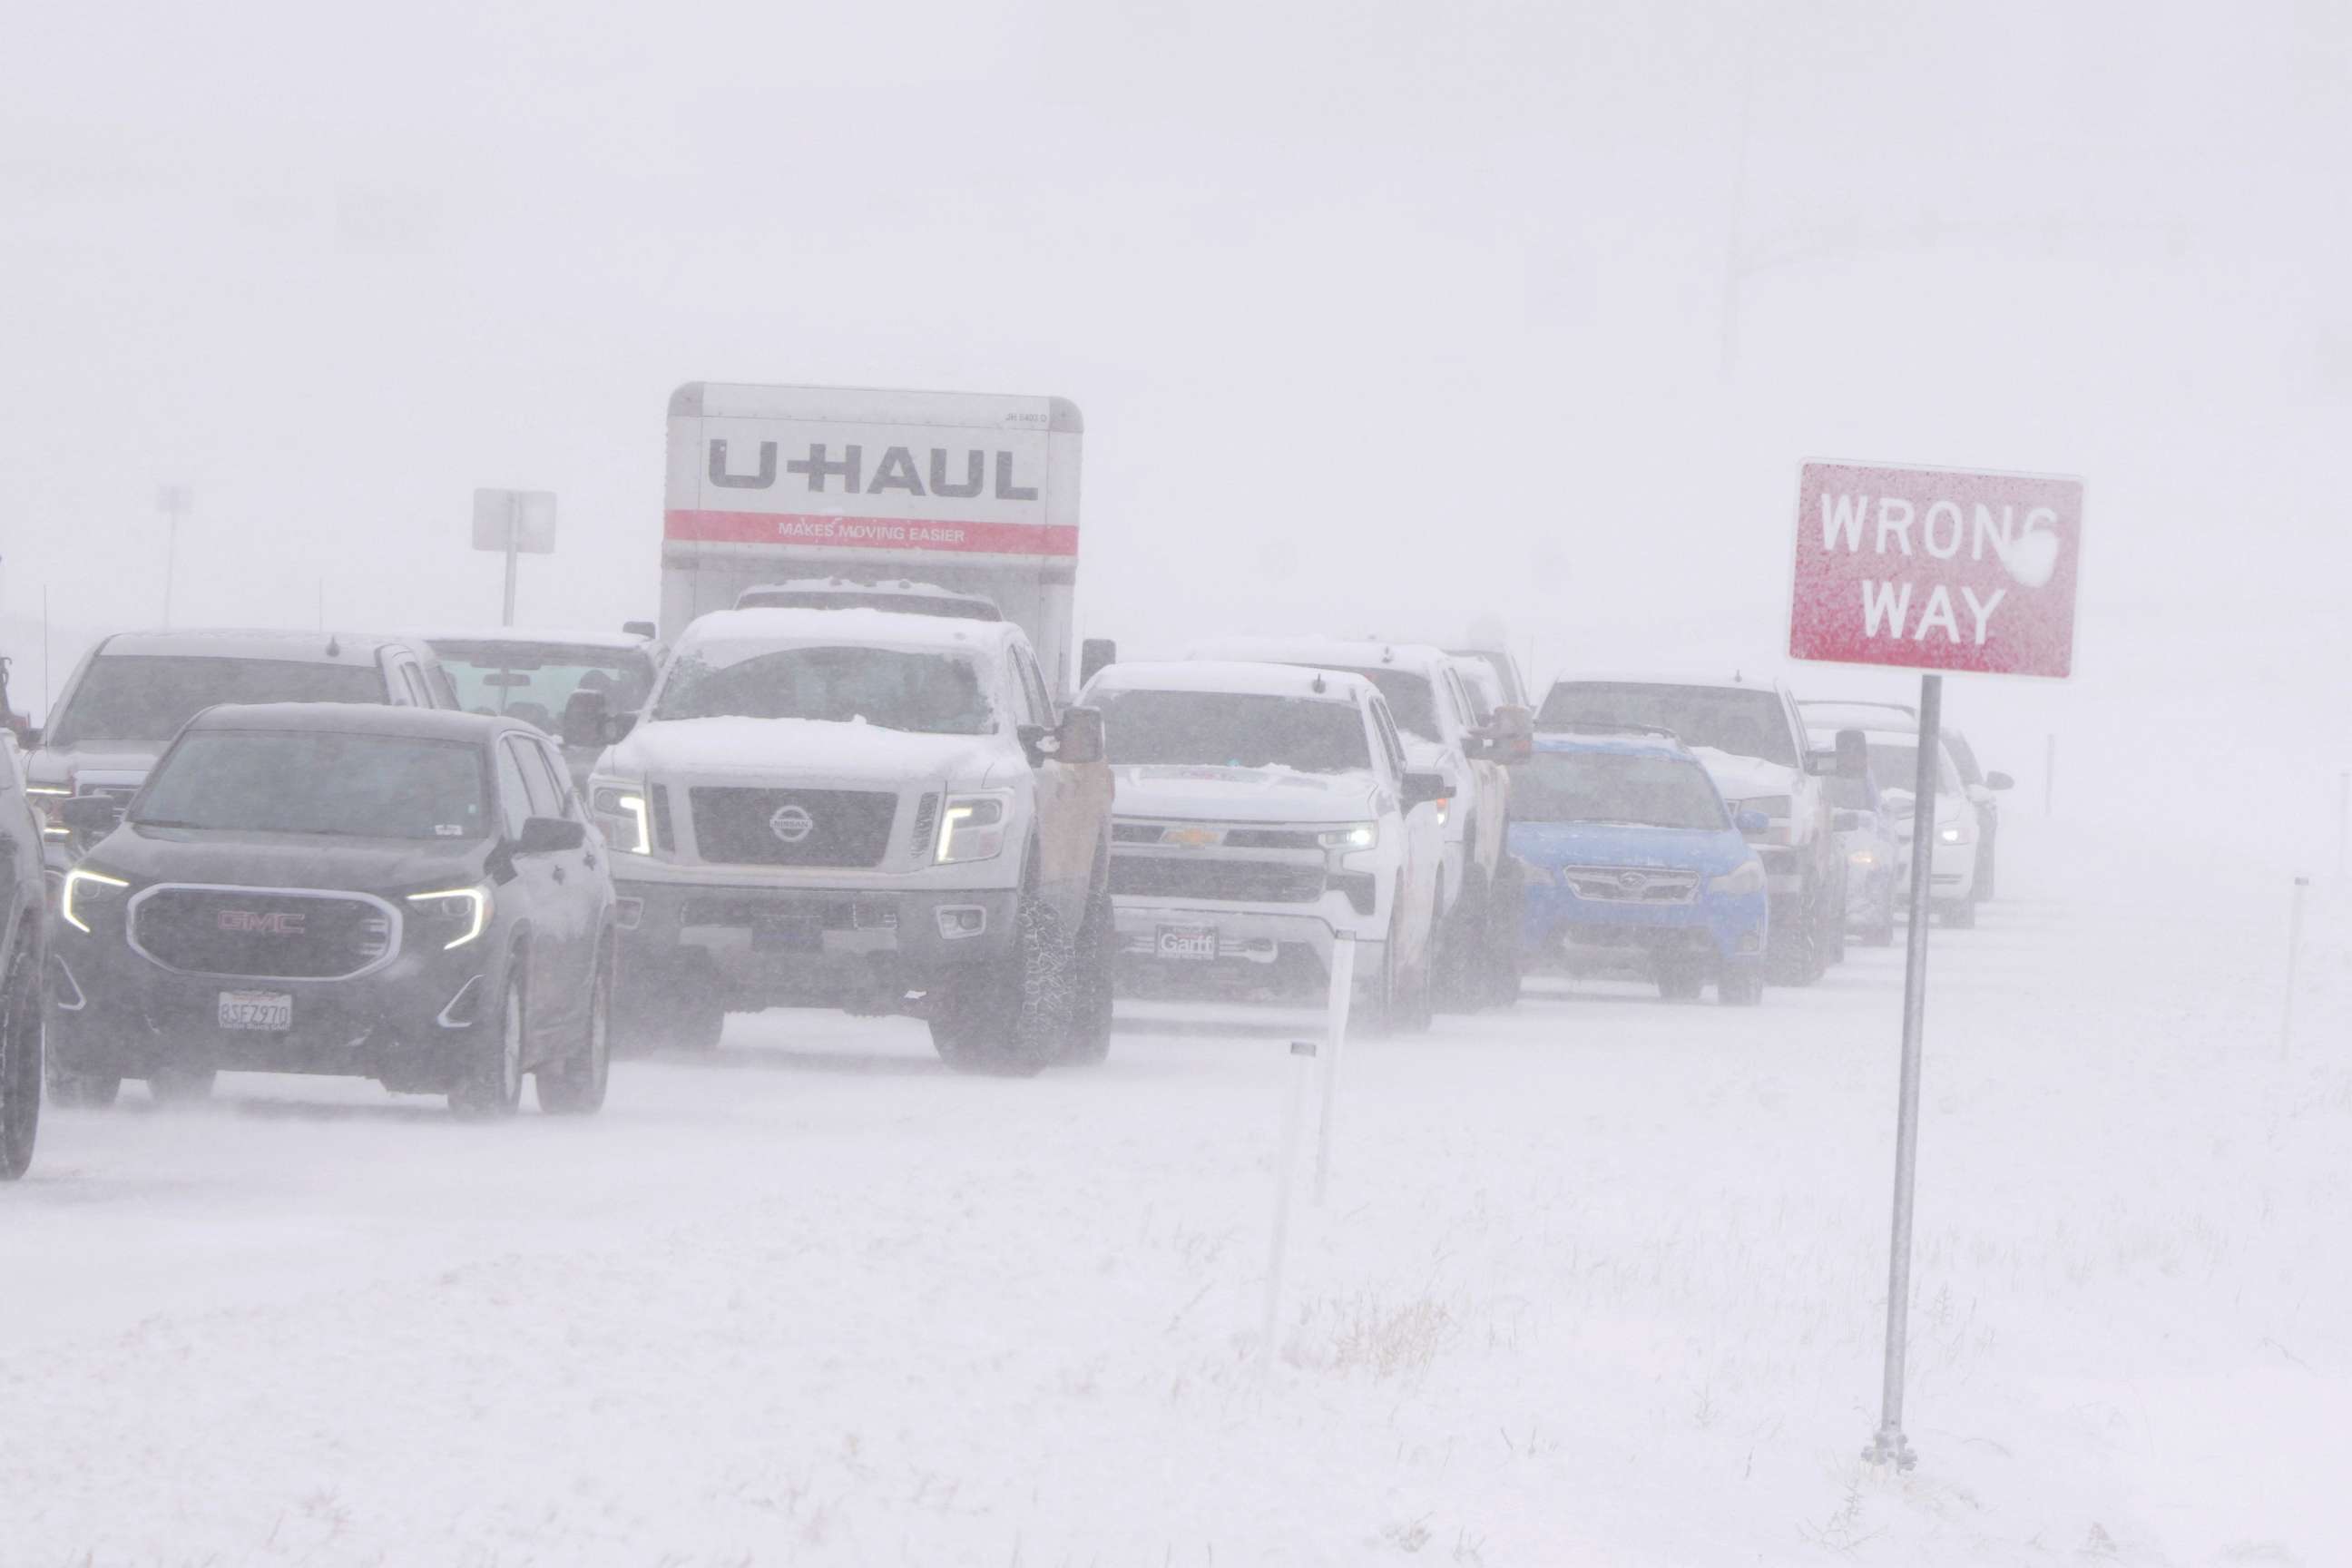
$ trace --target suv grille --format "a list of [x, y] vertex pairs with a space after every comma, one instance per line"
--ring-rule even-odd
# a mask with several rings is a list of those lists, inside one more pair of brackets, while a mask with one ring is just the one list
[[1309, 903], [1323, 896], [1326, 868], [1318, 865], [1243, 859], [1195, 859], [1174, 857], [1113, 856], [1109, 889], [1115, 894], [1204, 899], [1276, 903]]
[[853, 868], [878, 866], [887, 851], [898, 798], [890, 793], [699, 786], [688, 790], [696, 844], [705, 862]]
[[1671, 904], [1689, 902], [1696, 891], [1698, 878], [1696, 872], [1659, 868], [1616, 867], [1564, 867], [1559, 875], [1580, 899], [1594, 901], [1646, 904]]
[[257, 978], [335, 979], [357, 974], [390, 956], [395, 937], [395, 920], [380, 902], [354, 895], [298, 891], [162, 887], [137, 896], [129, 933], [133, 946], [162, 966], [187, 973]]

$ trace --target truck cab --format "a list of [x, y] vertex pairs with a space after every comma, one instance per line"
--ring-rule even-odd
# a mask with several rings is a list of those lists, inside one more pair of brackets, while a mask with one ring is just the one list
[[1025, 633], [1015, 624], [858, 609], [731, 609], [698, 617], [679, 636], [641, 716], [610, 713], [583, 700], [567, 712], [567, 742], [606, 742], [591, 779], [590, 805], [613, 854], [622, 937], [614, 1025], [625, 1044], [715, 1047], [726, 1014], [793, 1005], [923, 1017], [949, 1065], [966, 1070], [1023, 1075], [1058, 1062], [1097, 1060], [1108, 1050], [1113, 932], [1108, 887], [1111, 782], [1097, 714], [1057, 706]]
[[1433, 813], [1444, 836], [1442, 916], [1435, 960], [1435, 998], [1440, 1008], [1460, 1010], [1516, 1000], [1519, 989], [1517, 959], [1520, 897], [1507, 851], [1511, 741], [1482, 725], [1480, 706], [1463, 679], [1456, 657], [1433, 645], [1302, 637], [1248, 637], [1219, 639], [1193, 648], [1192, 658], [1297, 665], [1363, 676], [1381, 691], [1403, 741], [1412, 768], [1443, 775], [1448, 793], [1419, 809]]

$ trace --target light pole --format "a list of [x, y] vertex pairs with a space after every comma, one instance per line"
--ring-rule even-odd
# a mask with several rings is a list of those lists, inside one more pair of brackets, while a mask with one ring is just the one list
[[157, 493], [157, 509], [167, 516], [167, 546], [163, 621], [167, 627], [171, 625], [176, 552], [176, 538], [181, 521], [193, 509], [193, 491], [187, 485], [171, 484], [160, 487]]

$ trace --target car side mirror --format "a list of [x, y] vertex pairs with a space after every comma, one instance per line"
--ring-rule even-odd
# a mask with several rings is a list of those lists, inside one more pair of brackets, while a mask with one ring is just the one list
[[1060, 749], [1060, 735], [1058, 731], [1043, 725], [1030, 723], [1016, 726], [1015, 733], [1032, 766], [1041, 765], [1045, 761], [1058, 759]]
[[587, 825], [576, 819], [541, 816], [528, 817], [513, 847], [516, 854], [540, 854], [567, 852], [583, 847]]
[[1533, 758], [1534, 717], [1531, 710], [1523, 705], [1507, 703], [1497, 708], [1494, 716], [1494, 724], [1498, 739], [1498, 753], [1500, 760], [1508, 764], [1525, 763]]
[[79, 837], [93, 840], [112, 831], [120, 819], [120, 808], [114, 799], [100, 795], [76, 795], [61, 801], [61, 817], [68, 828]]
[[1103, 717], [1097, 709], [1080, 706], [1065, 710], [1057, 737], [1056, 759], [1066, 763], [1091, 763], [1102, 762], [1106, 755]]
[[1448, 798], [1452, 792], [1443, 773], [1415, 771], [1404, 773], [1402, 780], [1401, 810], [1407, 814], [1419, 805]]
[[1832, 830], [1843, 833], [1859, 831], [1864, 827], [1864, 814], [1856, 809], [1840, 809], [1832, 813]]
[[1868, 777], [1869, 752], [1866, 738], [1860, 730], [1847, 729], [1839, 731], [1835, 737], [1836, 776], [1843, 779], [1859, 781]]
[[1743, 809], [1735, 814], [1734, 822], [1736, 827], [1743, 836], [1752, 836], [1768, 831], [1770, 825], [1770, 818], [1759, 810]]
[[1117, 661], [1117, 645], [1114, 639], [1087, 638], [1081, 642], [1079, 670], [1079, 683], [1082, 688], [1091, 681], [1095, 675]]
[[656, 626], [653, 621], [634, 620], [623, 623], [622, 629], [625, 635], [638, 637], [650, 641], [656, 637]]
[[2005, 791], [2014, 787], [2014, 780], [2011, 775], [2000, 772], [1993, 772], [1986, 774], [1984, 782], [1987, 788], [1995, 791]]
[[20, 732], [20, 742], [24, 749], [29, 751], [39, 746], [42, 741], [43, 730], [42, 726], [26, 726]]

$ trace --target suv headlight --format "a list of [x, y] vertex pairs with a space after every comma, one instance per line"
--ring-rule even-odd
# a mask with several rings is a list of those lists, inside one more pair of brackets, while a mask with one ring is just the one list
[[1964, 831], [1961, 826], [1956, 823], [1939, 827], [1937, 837], [1940, 842], [1949, 845], [1957, 845], [1963, 842]]
[[1750, 858], [1731, 871], [1713, 877], [1709, 884], [1710, 891], [1728, 895], [1753, 894], [1763, 890], [1766, 884], [1766, 873], [1760, 860]]
[[492, 909], [492, 889], [487, 882], [470, 887], [441, 889], [408, 895], [405, 901], [422, 916], [442, 922], [452, 935], [441, 944], [445, 951], [459, 948], [479, 938], [487, 926]]
[[949, 795], [943, 804], [933, 863], [941, 865], [988, 859], [1002, 853], [1009, 823], [1011, 792], [989, 792]]
[[67, 924], [88, 935], [93, 928], [81, 917], [102, 900], [109, 899], [130, 885], [128, 881], [83, 867], [75, 867], [65, 873], [59, 898], [59, 914]]
[[624, 852], [649, 856], [653, 847], [646, 787], [639, 784], [622, 783], [597, 783], [591, 788], [591, 807], [610, 847]]
[[1377, 822], [1363, 822], [1325, 829], [1318, 834], [1318, 843], [1327, 849], [1351, 850], [1368, 849], [1376, 847], [1379, 841], [1379, 826]]

